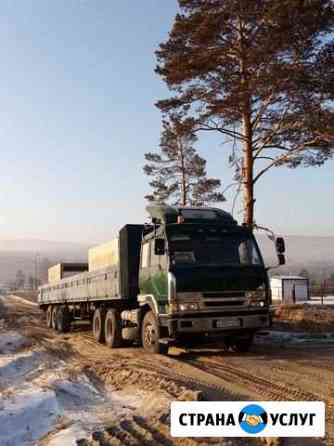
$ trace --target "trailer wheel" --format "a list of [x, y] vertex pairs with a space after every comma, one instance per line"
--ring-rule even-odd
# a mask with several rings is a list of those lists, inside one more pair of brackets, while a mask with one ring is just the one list
[[52, 306], [51, 315], [51, 325], [52, 329], [57, 330], [57, 316], [58, 308], [55, 304], [55, 306]]
[[248, 352], [252, 346], [253, 344], [254, 336], [255, 335], [251, 334], [249, 336], [237, 339], [231, 339], [230, 343], [230, 347], [233, 352], [241, 353]]
[[145, 314], [142, 324], [142, 342], [143, 348], [147, 351], [151, 353], [168, 354], [168, 344], [163, 344], [159, 342], [160, 332], [158, 322], [153, 312], [151, 310]]
[[122, 332], [120, 316], [118, 312], [113, 309], [107, 311], [105, 319], [105, 323], [104, 327], [105, 333], [105, 340], [108, 347], [113, 348], [120, 347], [122, 344]]
[[53, 308], [52, 305], [50, 305], [47, 307], [46, 316], [46, 325], [48, 328], [52, 328], [52, 312]]
[[67, 307], [65, 306], [61, 306], [58, 310], [56, 316], [56, 322], [57, 330], [62, 333], [66, 333], [70, 331], [71, 325], [71, 316], [69, 311]]
[[105, 341], [105, 335], [104, 331], [105, 321], [105, 310], [98, 308], [94, 310], [94, 313], [92, 326], [93, 330], [93, 333], [94, 337], [97, 342], [102, 343]]

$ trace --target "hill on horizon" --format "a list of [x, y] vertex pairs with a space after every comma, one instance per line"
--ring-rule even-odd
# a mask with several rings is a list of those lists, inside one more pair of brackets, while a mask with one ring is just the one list
[[48, 254], [56, 252], [70, 251], [71, 250], [75, 253], [81, 253], [97, 243], [85, 243], [75, 242], [59, 241], [55, 241], [36, 239], [0, 239], [0, 251], [23, 252], [34, 252], [42, 254]]
[[[87, 252], [89, 247], [96, 245], [96, 243], [82, 243], [55, 241], [27, 239], [17, 239], [15, 240], [0, 240], [0, 282], [7, 282], [15, 280], [16, 273], [20, 269], [25, 273], [27, 277], [34, 274], [36, 253], [39, 253], [39, 263], [41, 268], [47, 269], [47, 265], [51, 265], [62, 261], [87, 262]], [[334, 272], [334, 236], [293, 236], [285, 236], [286, 246], [286, 256], [287, 264], [283, 267], [274, 270], [277, 274], [284, 273], [298, 274], [301, 269], [305, 268], [312, 272], [324, 274]], [[267, 266], [276, 264], [274, 245], [263, 233], [255, 234], [257, 239]], [[45, 270], [42, 275], [45, 277]]]

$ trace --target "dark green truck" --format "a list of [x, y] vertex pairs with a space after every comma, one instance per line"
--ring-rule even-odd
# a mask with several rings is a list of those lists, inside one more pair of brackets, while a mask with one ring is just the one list
[[[127, 225], [120, 231], [117, 246], [117, 256], [112, 256], [113, 264], [65, 278], [40, 288], [39, 305], [47, 312], [47, 325], [61, 331], [69, 331], [72, 322], [78, 319], [92, 319], [93, 334], [98, 342], [105, 342], [111, 347], [118, 347], [130, 341], [142, 344], [147, 351], [165, 354], [171, 344], [198, 344], [212, 340], [220, 340], [235, 351], [247, 351], [252, 344], [254, 335], [257, 330], [270, 327], [271, 321], [269, 308], [271, 300], [267, 271], [253, 233], [247, 227], [238, 225], [230, 214], [215, 208], [179, 208], [161, 205], [147, 207], [152, 221], [147, 225]], [[277, 239], [276, 247], [278, 251], [280, 263], [284, 262], [284, 243], [282, 239]]]

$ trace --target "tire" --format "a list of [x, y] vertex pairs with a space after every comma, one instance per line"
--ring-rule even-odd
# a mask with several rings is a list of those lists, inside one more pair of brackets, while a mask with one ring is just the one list
[[253, 334], [243, 338], [231, 339], [230, 347], [233, 352], [242, 353], [248, 352], [251, 348], [253, 344], [254, 336]]
[[58, 308], [55, 304], [55, 306], [52, 306], [51, 321], [51, 328], [55, 330], [57, 330], [57, 316]]
[[141, 334], [143, 348], [148, 352], [152, 353], [161, 354], [168, 354], [168, 344], [163, 344], [159, 342], [160, 335], [160, 331], [157, 319], [152, 311], [148, 311], [143, 318]]
[[53, 308], [52, 305], [50, 305], [47, 307], [46, 316], [46, 324], [47, 328], [52, 328], [52, 312]]
[[105, 310], [100, 308], [97, 308], [94, 313], [93, 320], [92, 324], [93, 334], [94, 337], [97, 342], [102, 343], [105, 341], [105, 334], [104, 330], [105, 322]]
[[113, 309], [109, 309], [106, 314], [104, 327], [105, 341], [108, 347], [112, 348], [116, 348], [122, 346], [122, 332], [120, 316], [117, 311]]
[[58, 310], [56, 314], [56, 321], [57, 331], [58, 331], [62, 333], [66, 333], [70, 331], [71, 325], [71, 317], [68, 308], [65, 306], [61, 306]]

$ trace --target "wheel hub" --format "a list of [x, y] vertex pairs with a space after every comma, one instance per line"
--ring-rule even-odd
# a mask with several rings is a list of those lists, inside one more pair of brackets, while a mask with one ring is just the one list
[[154, 328], [152, 324], [148, 324], [145, 329], [145, 343], [149, 345], [155, 344], [155, 340], [156, 334]]

